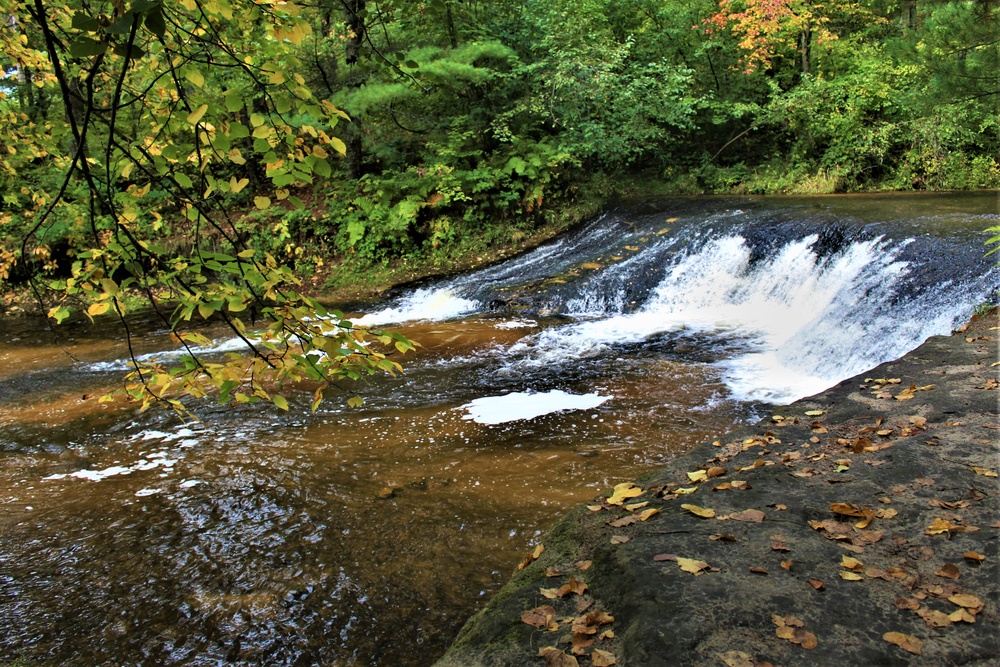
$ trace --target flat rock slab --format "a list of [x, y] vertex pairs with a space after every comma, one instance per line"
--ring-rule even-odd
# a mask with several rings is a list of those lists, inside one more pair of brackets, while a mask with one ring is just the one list
[[546, 536], [542, 546], [483, 610], [470, 619], [438, 666], [617, 665], [647, 666], [716, 665], [733, 667], [815, 665], [1000, 665], [1000, 616], [998, 610], [1000, 507], [997, 360], [998, 319], [996, 309], [952, 336], [932, 338], [908, 355], [843, 382], [825, 392], [775, 410], [772, 417], [699, 448], [662, 469], [568, 514]]

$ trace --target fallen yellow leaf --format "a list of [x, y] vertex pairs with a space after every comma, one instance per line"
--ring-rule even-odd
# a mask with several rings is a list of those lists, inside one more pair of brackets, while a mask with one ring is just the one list
[[916, 655], [921, 655], [921, 653], [924, 642], [916, 637], [897, 632], [888, 632], [883, 635], [883, 639], [887, 642], [896, 645], [905, 650]]
[[682, 504], [681, 508], [686, 510], [702, 518], [714, 518], [716, 514], [715, 510], [701, 507], [691, 504]]
[[984, 606], [982, 601], [976, 596], [969, 594], [957, 594], [948, 598], [949, 601], [961, 607], [972, 609], [979, 609]]
[[677, 562], [679, 566], [682, 570], [693, 574], [697, 576], [703, 573], [702, 571], [710, 567], [708, 563], [700, 560], [678, 557]]
[[642, 521], [646, 521], [653, 516], [660, 513], [660, 509], [656, 508], [650, 508], [643, 511], [636, 515], [637, 518]]
[[613, 494], [607, 499], [607, 503], [611, 505], [623, 505], [625, 500], [641, 495], [645, 490], [629, 482], [615, 485]]

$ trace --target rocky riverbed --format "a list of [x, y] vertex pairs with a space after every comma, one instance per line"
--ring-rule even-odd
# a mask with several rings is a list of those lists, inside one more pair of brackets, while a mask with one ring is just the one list
[[932, 338], [906, 356], [849, 379], [824, 392], [773, 411], [769, 418], [701, 447], [642, 479], [621, 486], [561, 519], [487, 607], [470, 619], [438, 666], [607, 665], [764, 667], [768, 665], [996, 665], [1000, 659], [998, 600], [1000, 514], [998, 384], [998, 313], [995, 309], [949, 336]]

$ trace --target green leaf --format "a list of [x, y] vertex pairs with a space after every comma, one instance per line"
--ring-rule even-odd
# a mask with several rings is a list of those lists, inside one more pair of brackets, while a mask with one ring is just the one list
[[106, 29], [106, 33], [113, 34], [124, 35], [130, 33], [134, 17], [131, 12], [127, 12], [117, 21]]
[[228, 111], [234, 113], [243, 109], [244, 103], [241, 95], [235, 90], [229, 90], [225, 96], [225, 105]]
[[274, 405], [281, 409], [286, 411], [289, 409], [289, 405], [287, 401], [283, 396], [279, 395], [274, 395], [272, 399]]
[[350, 398], [349, 398], [347, 402], [349, 407], [355, 408], [359, 408], [363, 406], [365, 400], [361, 397], [355, 396]]
[[102, 54], [106, 51], [108, 44], [104, 42], [100, 42], [85, 36], [78, 36], [70, 46], [69, 51], [75, 57], [81, 58], [97, 56]]
[[48, 317], [55, 319], [58, 325], [71, 314], [71, 310], [61, 305], [52, 308], [48, 313]]
[[254, 204], [258, 210], [264, 210], [268, 208], [271, 204], [271, 200], [267, 197], [262, 196], [258, 196], [254, 198]]
[[100, 23], [94, 18], [83, 12], [78, 11], [74, 13], [72, 20], [72, 29], [89, 32], [97, 32], [100, 28]]
[[174, 176], [175, 181], [180, 185], [185, 188], [189, 188], [193, 187], [193, 183], [190, 177], [185, 174], [181, 172], [177, 172]]
[[166, 24], [162, 9], [162, 5], [158, 4], [150, 9], [146, 15], [145, 24], [146, 28], [151, 32], [158, 37], [163, 37], [166, 30]]

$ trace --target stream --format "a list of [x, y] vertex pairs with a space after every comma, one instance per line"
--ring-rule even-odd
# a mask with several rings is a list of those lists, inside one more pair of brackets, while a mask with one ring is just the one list
[[[1000, 225], [1000, 192], [981, 193], [760, 198], [680, 198], [623, 204], [530, 252], [483, 269], [398, 290], [352, 321], [398, 330], [423, 345], [417, 353], [400, 358], [406, 373], [352, 386], [366, 404], [351, 410], [337, 394], [309, 413], [310, 393], [290, 393], [291, 410], [193, 405], [202, 421], [184, 424], [165, 412], [96, 401], [121, 381], [127, 350], [121, 332], [108, 324], [62, 326], [53, 335], [35, 319], [0, 321], [0, 663], [79, 665], [428, 665], [441, 655], [467, 618], [486, 602], [560, 514], [786, 403], [910, 351], [931, 335], [947, 334], [998, 293], [997, 257], [984, 258], [985, 227]], [[162, 358], [174, 355], [166, 331], [137, 317], [135, 349]], [[235, 348], [223, 330], [206, 330], [218, 343], [208, 354]]]

